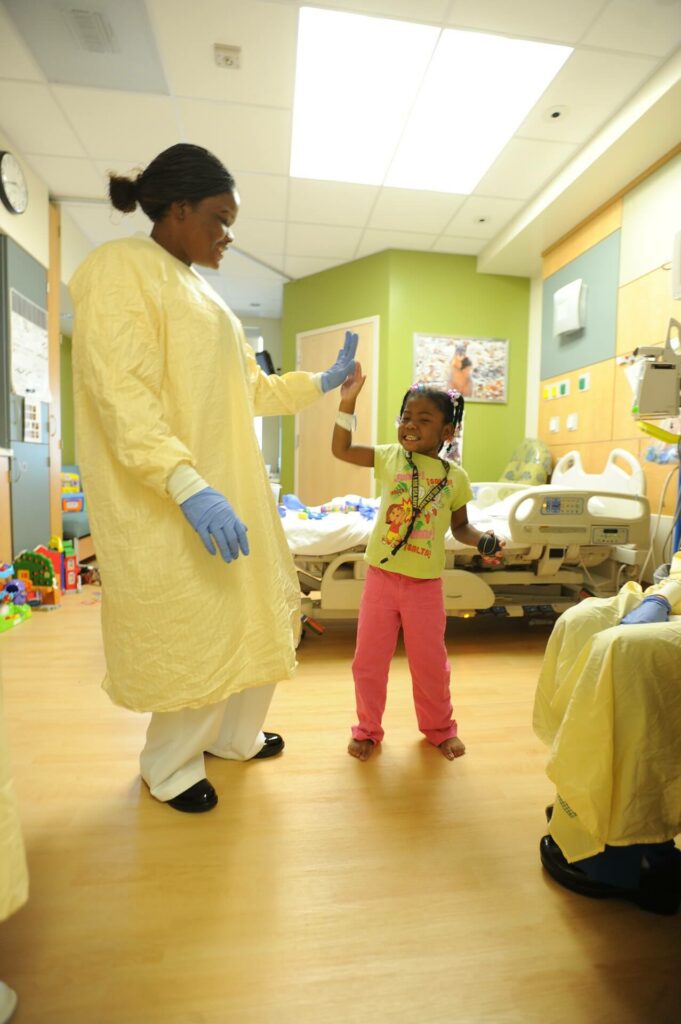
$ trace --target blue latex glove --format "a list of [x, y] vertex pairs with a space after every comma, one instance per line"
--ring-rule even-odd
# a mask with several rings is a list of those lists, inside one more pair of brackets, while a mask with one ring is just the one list
[[200, 536], [206, 548], [211, 555], [216, 555], [213, 539], [217, 544], [223, 559], [228, 563], [237, 558], [240, 550], [245, 555], [249, 554], [247, 535], [247, 528], [237, 517], [226, 498], [212, 487], [207, 487], [181, 503], [180, 508], [187, 519]]
[[355, 363], [354, 359], [358, 343], [358, 334], [346, 330], [344, 346], [339, 350], [337, 359], [333, 366], [321, 374], [321, 388], [324, 393], [340, 386], [354, 369]]
[[668, 601], [660, 595], [651, 595], [644, 598], [639, 606], [623, 617], [620, 624], [641, 624], [661, 622], [667, 622], [671, 607]]

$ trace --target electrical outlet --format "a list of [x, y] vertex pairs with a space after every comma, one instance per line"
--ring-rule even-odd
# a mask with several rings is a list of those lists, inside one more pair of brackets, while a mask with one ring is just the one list
[[215, 62], [218, 67], [229, 69], [240, 69], [241, 65], [241, 48], [237, 46], [233, 46], [224, 44], [214, 44], [214, 56]]

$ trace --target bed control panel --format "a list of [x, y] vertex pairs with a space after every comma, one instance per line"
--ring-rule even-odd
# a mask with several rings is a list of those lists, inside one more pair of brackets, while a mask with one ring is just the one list
[[584, 499], [580, 497], [574, 497], [561, 496], [557, 497], [548, 497], [542, 503], [540, 511], [542, 515], [582, 515], [584, 511]]
[[592, 529], [592, 544], [611, 544], [615, 545], [628, 543], [629, 533], [629, 529], [624, 526], [594, 526]]

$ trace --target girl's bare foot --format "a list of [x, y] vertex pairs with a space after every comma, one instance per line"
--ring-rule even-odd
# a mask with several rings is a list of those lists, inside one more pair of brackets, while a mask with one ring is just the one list
[[362, 761], [368, 760], [372, 753], [375, 745], [370, 739], [358, 740], [352, 738], [348, 745], [348, 753]]
[[443, 754], [447, 759], [452, 760], [465, 754], [466, 748], [462, 741], [457, 737], [452, 737], [443, 741], [439, 744], [439, 748]]

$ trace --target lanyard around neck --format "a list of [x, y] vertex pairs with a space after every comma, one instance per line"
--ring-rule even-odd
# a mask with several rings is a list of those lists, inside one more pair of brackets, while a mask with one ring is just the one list
[[[411, 491], [412, 512], [411, 518], [404, 535], [396, 545], [391, 549], [390, 556], [394, 556], [408, 541], [412, 533], [418, 517], [428, 504], [432, 502], [448, 483], [449, 464], [444, 459], [440, 459], [445, 474], [443, 478], [429, 490], [419, 505], [419, 472], [410, 453], [406, 453], [407, 461], [412, 468]], [[382, 564], [388, 561], [388, 557], [380, 560]]]

